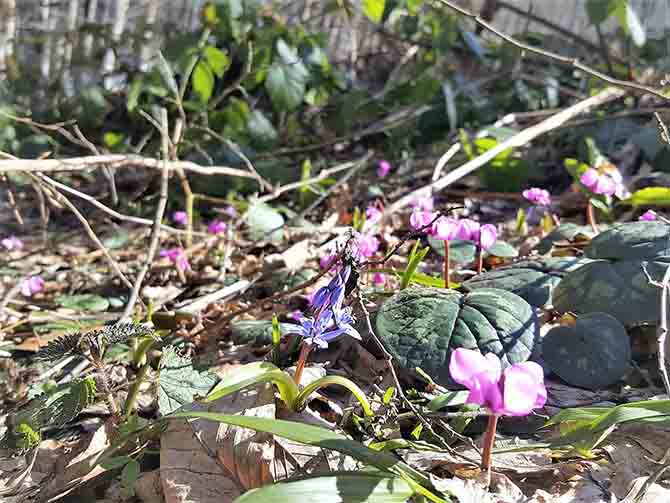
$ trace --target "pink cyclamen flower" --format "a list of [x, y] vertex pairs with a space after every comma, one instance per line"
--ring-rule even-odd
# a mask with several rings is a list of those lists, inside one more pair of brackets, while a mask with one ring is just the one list
[[235, 207], [231, 206], [227, 206], [223, 211], [223, 213], [232, 218], [234, 218], [238, 216], [238, 213]]
[[480, 226], [473, 240], [479, 245], [482, 249], [487, 250], [492, 247], [495, 243], [498, 235], [497, 230], [495, 226], [490, 224], [485, 224]]
[[35, 294], [43, 290], [45, 283], [43, 279], [39, 276], [31, 276], [23, 281], [20, 288], [22, 294], [26, 297], [30, 297]]
[[455, 239], [459, 239], [459, 229], [460, 229], [458, 220], [446, 217], [439, 217], [433, 224], [432, 229], [432, 233], [437, 239], [445, 241], [451, 241]]
[[356, 242], [359, 256], [367, 258], [372, 256], [378, 251], [379, 247], [379, 240], [372, 235], [374, 234], [369, 233], [365, 234], [360, 234], [357, 239]]
[[390, 172], [391, 168], [391, 166], [389, 162], [385, 160], [381, 160], [378, 164], [377, 172], [377, 176], [381, 178], [385, 177]]
[[172, 248], [170, 249], [162, 250], [159, 256], [168, 258], [177, 268], [183, 271], [191, 270], [185, 251], [181, 248]]
[[458, 347], [452, 354], [449, 366], [449, 371], [453, 380], [466, 387], [470, 392], [465, 403], [475, 403], [487, 408], [494, 414], [499, 415], [521, 416], [528, 415], [534, 409], [543, 407], [546, 401], [547, 395], [542, 368], [536, 363], [529, 361], [512, 365], [502, 372], [501, 365], [499, 358], [490, 352], [485, 357], [478, 351]]
[[427, 196], [423, 197], [419, 197], [415, 199], [410, 202], [410, 206], [414, 209], [418, 209], [426, 211], [432, 211], [434, 208], [434, 201], [433, 197]]
[[[410, 216], [410, 224], [413, 229], [419, 229], [424, 227], [430, 224], [436, 216], [433, 212], [424, 210], [420, 208], [415, 207]], [[431, 234], [433, 233], [433, 229], [429, 229], [427, 233]]]
[[580, 182], [592, 192], [596, 194], [606, 195], [610, 196], [615, 194], [618, 188], [617, 183], [610, 175], [599, 173], [597, 169], [589, 168], [580, 176]]
[[536, 205], [543, 206], [547, 206], [551, 205], [551, 198], [550, 193], [546, 190], [540, 188], [532, 187], [534, 188], [527, 189], [522, 192], [522, 196], [532, 203]]
[[657, 216], [655, 212], [648, 210], [637, 219], [640, 221], [653, 221], [657, 220]]
[[180, 225], [187, 225], [188, 220], [188, 216], [186, 212], [184, 211], [177, 211], [173, 213], [172, 218], [173, 222]]
[[19, 250], [23, 248], [23, 243], [20, 239], [13, 235], [8, 237], [1, 240], [0, 242], [5, 249], [9, 251], [15, 250]]
[[384, 286], [386, 282], [386, 278], [384, 274], [385, 273], [378, 272], [373, 275], [373, 281], [374, 285], [378, 287], [382, 287]]
[[227, 230], [227, 224], [220, 220], [214, 220], [209, 223], [209, 224], [207, 228], [209, 233], [216, 235], [223, 233]]
[[382, 217], [382, 212], [377, 207], [373, 206], [368, 206], [365, 213], [366, 215], [366, 219], [370, 224], [374, 224], [380, 221]]

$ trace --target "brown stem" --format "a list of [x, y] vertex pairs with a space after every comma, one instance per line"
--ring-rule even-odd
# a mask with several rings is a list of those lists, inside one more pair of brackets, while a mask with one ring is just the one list
[[596, 223], [595, 214], [594, 208], [592, 204], [591, 199], [588, 200], [587, 209], [587, 222], [592, 228], [595, 234], [599, 232], [599, 230]]
[[448, 289], [450, 288], [450, 244], [448, 240], [444, 240], [445, 245], [444, 266], [444, 274], [445, 288]]
[[301, 380], [302, 373], [306, 363], [307, 358], [311, 350], [312, 346], [313, 345], [303, 342], [301, 346], [301, 350], [299, 356], [294, 377], [295, 382], [299, 385]]
[[483, 270], [483, 250], [481, 246], [477, 246], [477, 274], [481, 274]]
[[498, 415], [492, 413], [488, 418], [488, 422], [484, 442], [482, 456], [481, 469], [488, 472], [487, 478], [490, 479], [490, 472], [492, 453], [492, 449], [494, 444], [496, 431], [497, 427]]

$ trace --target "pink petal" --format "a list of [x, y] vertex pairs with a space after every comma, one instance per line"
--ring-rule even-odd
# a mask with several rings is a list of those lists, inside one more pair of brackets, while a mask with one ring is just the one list
[[597, 183], [600, 176], [598, 172], [594, 168], [589, 168], [582, 174], [580, 178], [580, 182], [585, 186], [590, 189]]
[[174, 222], [179, 224], [182, 225], [186, 225], [188, 220], [188, 216], [186, 212], [184, 211], [177, 211], [173, 213], [172, 218]]
[[653, 211], [649, 210], [648, 210], [637, 219], [640, 221], [653, 221], [657, 220], [657, 216], [656, 215]]
[[505, 370], [504, 374], [503, 397], [505, 414], [516, 416], [521, 416], [529, 414], [533, 409], [542, 407], [545, 403], [547, 397], [542, 368], [537, 363], [531, 362], [522, 362], [524, 363], [515, 364]]
[[467, 387], [471, 381], [472, 377], [483, 372], [487, 371], [489, 364], [489, 360], [483, 355], [479, 351], [462, 348], [458, 348], [453, 351], [450, 359], [449, 370], [450, 375], [453, 380], [462, 385]]
[[494, 245], [497, 239], [497, 231], [495, 226], [490, 224], [486, 224], [481, 226], [479, 236], [479, 245], [485, 250], [489, 248]]
[[594, 193], [598, 194], [607, 195], [613, 195], [617, 190], [617, 185], [613, 179], [606, 175], [602, 175], [592, 189]]
[[382, 212], [377, 208], [373, 206], [368, 206], [366, 210], [366, 217], [367, 221], [373, 224], [377, 223], [381, 219], [382, 215]]
[[377, 172], [378, 177], [384, 177], [390, 172], [391, 168], [391, 166], [389, 162], [385, 160], [381, 160], [378, 165]]
[[450, 241], [457, 238], [459, 230], [459, 226], [456, 220], [444, 217], [440, 217], [433, 225], [434, 236], [438, 239], [442, 240], [446, 240]]
[[459, 226], [457, 235], [457, 239], [469, 241], [470, 240], [478, 240], [479, 234], [479, 223], [470, 219], [462, 219], [458, 221]]
[[386, 281], [385, 275], [382, 273], [378, 272], [373, 275], [373, 283], [377, 286], [384, 286]]

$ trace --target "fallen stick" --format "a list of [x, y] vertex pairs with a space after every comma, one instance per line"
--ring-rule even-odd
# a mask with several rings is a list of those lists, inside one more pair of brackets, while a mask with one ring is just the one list
[[[163, 166], [163, 160], [131, 155], [109, 154], [111, 155], [97, 155], [59, 159], [0, 159], [0, 173], [19, 172], [56, 172], [77, 171], [89, 168], [104, 166], [112, 168], [124, 168], [135, 167], [161, 170]], [[167, 171], [185, 170], [203, 175], [224, 175], [247, 178], [256, 179], [254, 174], [246, 170], [233, 168], [225, 166], [205, 166], [189, 161], [167, 161]]]
[[522, 146], [530, 142], [539, 136], [548, 132], [560, 126], [569, 120], [593, 108], [621, 97], [625, 94], [625, 90], [610, 87], [591, 97], [579, 102], [532, 126], [522, 131], [461, 166], [449, 172], [444, 176], [423, 187], [413, 191], [386, 207], [385, 213], [391, 213], [407, 206], [416, 198], [430, 196], [433, 191], [439, 191], [488, 163], [505, 150]]

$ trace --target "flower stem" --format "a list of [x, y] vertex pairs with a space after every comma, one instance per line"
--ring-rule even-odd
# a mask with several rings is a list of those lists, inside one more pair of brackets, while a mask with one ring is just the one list
[[296, 367], [294, 378], [295, 383], [298, 385], [300, 384], [301, 378], [306, 362], [308, 356], [313, 345], [303, 342], [301, 348], [298, 361]]
[[136, 403], [138, 395], [139, 395], [140, 387], [146, 376], [150, 366], [148, 363], [144, 363], [138, 372], [131, 386], [126, 399], [124, 406], [124, 420], [130, 418]]
[[488, 418], [487, 428], [484, 441], [481, 466], [481, 469], [487, 471], [487, 480], [490, 480], [490, 472], [492, 453], [492, 449], [494, 444], [496, 431], [497, 427], [498, 415], [492, 413]]
[[450, 288], [450, 244], [448, 240], [444, 240], [445, 245], [444, 266], [444, 274], [445, 288], [448, 289]]
[[592, 228], [595, 234], [599, 232], [599, 230], [596, 223], [595, 214], [594, 208], [590, 198], [589, 198], [587, 206], [587, 222]]
[[481, 274], [483, 270], [483, 250], [481, 246], [477, 246], [477, 274]]

